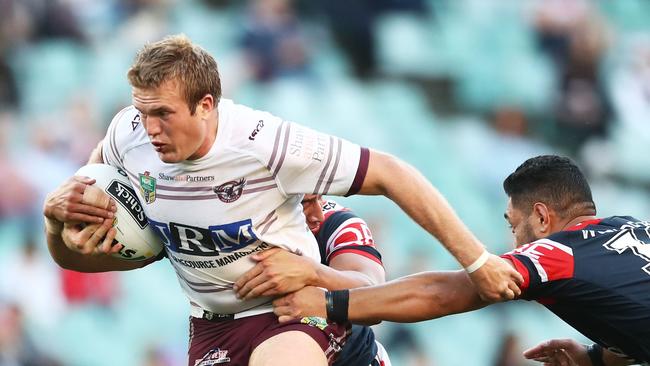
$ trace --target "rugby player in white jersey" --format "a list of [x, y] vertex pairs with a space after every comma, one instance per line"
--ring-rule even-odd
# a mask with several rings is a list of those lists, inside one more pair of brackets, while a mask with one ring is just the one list
[[[224, 340], [226, 346], [204, 357], [205, 362], [232, 360], [232, 364], [244, 363], [248, 356], [240, 344], [247, 343], [251, 365], [324, 365], [331, 361], [344, 336], [342, 326], [335, 324], [280, 324], [273, 317], [269, 298], [239, 299], [231, 286], [240, 276], [255, 265], [250, 254], [276, 247], [317, 260], [320, 256], [314, 238], [305, 227], [299, 201], [304, 193], [343, 195], [359, 194], [387, 196], [444, 245], [467, 270], [482, 296], [493, 301], [511, 299], [520, 293], [521, 276], [500, 258], [490, 254], [462, 223], [436, 189], [414, 169], [394, 157], [284, 121], [268, 113], [254, 110], [221, 98], [221, 87], [216, 61], [206, 52], [182, 36], [174, 36], [146, 46], [139, 52], [128, 74], [132, 89], [132, 106], [125, 108], [113, 119], [106, 136], [90, 158], [89, 162], [102, 162], [121, 168], [129, 174], [152, 225], [165, 243], [165, 250], [192, 305], [192, 315], [199, 318], [216, 313], [233, 337]], [[109, 251], [115, 232], [110, 227], [114, 206], [102, 210], [82, 198], [93, 181], [83, 177], [73, 177], [49, 195], [44, 207], [48, 245], [53, 258], [65, 268], [80, 260], [87, 270], [130, 269], [138, 265], [106, 256], [88, 257], [84, 255], [99, 250]], [[93, 223], [80, 230], [78, 222]], [[238, 331], [246, 331], [246, 338], [236, 336]]]

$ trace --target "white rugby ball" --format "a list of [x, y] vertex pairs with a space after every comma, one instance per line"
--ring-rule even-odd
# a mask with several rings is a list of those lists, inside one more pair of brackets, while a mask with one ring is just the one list
[[95, 186], [102, 189], [106, 193], [116, 202], [117, 210], [115, 220], [113, 224], [117, 231], [115, 240], [124, 246], [118, 253], [114, 253], [113, 256], [124, 260], [136, 261], [143, 260], [159, 255], [163, 248], [163, 244], [151, 227], [145, 214], [142, 206], [125, 172], [110, 165], [104, 164], [89, 164], [79, 169], [75, 174], [89, 177], [96, 180]]

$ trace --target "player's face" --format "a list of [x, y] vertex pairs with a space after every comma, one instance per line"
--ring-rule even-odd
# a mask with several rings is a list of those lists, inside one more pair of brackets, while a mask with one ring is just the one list
[[531, 223], [533, 217], [532, 212], [527, 215], [521, 210], [513, 206], [511, 198], [509, 199], [505, 215], [504, 216], [509, 224], [515, 240], [515, 245], [518, 246], [532, 242], [538, 239], [535, 235], [533, 226]]
[[321, 223], [324, 221], [324, 216], [322, 212], [322, 200], [320, 195], [305, 195], [302, 201], [303, 211], [306, 218], [307, 225], [312, 232], [317, 232], [320, 228]]
[[203, 156], [209, 151], [215, 138], [214, 131], [211, 132], [206, 120], [207, 113], [204, 103], [199, 103], [194, 114], [191, 114], [188, 106], [180, 91], [178, 83], [174, 80], [165, 82], [157, 88], [151, 89], [132, 88], [132, 103], [140, 113], [141, 120], [146, 130], [151, 142], [159, 157], [164, 163], [174, 163], [186, 160], [193, 160]]

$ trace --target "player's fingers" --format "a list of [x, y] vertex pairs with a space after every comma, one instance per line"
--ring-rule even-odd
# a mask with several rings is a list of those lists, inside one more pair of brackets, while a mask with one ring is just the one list
[[[82, 183], [86, 185], [91, 185], [95, 183], [97, 181], [94, 179], [86, 176], [82, 176], [78, 175], [77, 176], [73, 176], [73, 178], [72, 179], [77, 182]], [[82, 190], [79, 192], [83, 192], [83, 188]]]
[[250, 291], [264, 283], [268, 280], [267, 276], [263, 273], [262, 273], [257, 276], [251, 279], [242, 287], [237, 291], [237, 294], [239, 298], [244, 298], [248, 295]]
[[272, 303], [274, 307], [281, 307], [288, 306], [290, 303], [288, 296], [283, 296], [274, 300]]
[[120, 252], [124, 247], [124, 245], [114, 240], [111, 247], [110, 252], [110, 254], [115, 254]]
[[274, 308], [274, 312], [277, 317], [278, 315], [278, 319], [280, 323], [286, 322], [295, 319], [298, 315], [298, 314], [293, 308], [286, 306], [287, 307], [282, 307]]
[[509, 288], [514, 294], [517, 299], [521, 294], [521, 290], [520, 287], [516, 284], [515, 283], [511, 283], [509, 286]]
[[243, 299], [247, 300], [258, 297], [264, 295], [269, 296], [265, 293], [269, 293], [269, 295], [275, 295], [279, 293], [272, 291], [276, 288], [276, 284], [269, 281], [265, 281], [260, 284], [249, 291]]
[[97, 253], [97, 248], [104, 238], [109, 229], [111, 228], [112, 224], [111, 220], [105, 220], [105, 222], [100, 225], [90, 236], [88, 240], [85, 244], [86, 247], [90, 249], [95, 253]]
[[252, 257], [254, 260], [261, 261], [282, 250], [282, 249], [275, 247], [277, 248], [272, 248], [261, 252], [255, 253]]
[[502, 298], [505, 300], [513, 300], [515, 297], [515, 293], [511, 288], [504, 289], [506, 290], [502, 292]]
[[252, 279], [260, 275], [263, 271], [263, 266], [257, 264], [241, 276], [238, 279], [233, 285], [233, 290], [237, 293], [241, 289]]
[[524, 283], [524, 279], [522, 275], [518, 272], [515, 270], [513, 270], [512, 275], [513, 279], [518, 286], [522, 286]]
[[107, 232], [102, 242], [98, 247], [102, 253], [107, 254], [111, 254], [111, 252], [116, 233], [117, 232], [115, 228], [111, 227]]
[[279, 316], [278, 319], [279, 323], [285, 323], [294, 320], [295, 318], [291, 316], [285, 315], [281, 316]]
[[78, 203], [69, 205], [69, 210], [76, 213], [80, 213], [98, 217], [103, 218], [111, 218], [114, 216], [114, 212], [111, 210], [110, 206], [107, 208], [101, 208], [81, 203]]
[[78, 222], [91, 224], [92, 223], [102, 223], [104, 219], [103, 217], [99, 217], [85, 214], [81, 213], [71, 213], [65, 218], [69, 222]]
[[93, 185], [87, 185], [83, 193], [82, 199], [82, 203], [83, 203], [105, 209], [110, 206], [110, 197], [101, 189]]

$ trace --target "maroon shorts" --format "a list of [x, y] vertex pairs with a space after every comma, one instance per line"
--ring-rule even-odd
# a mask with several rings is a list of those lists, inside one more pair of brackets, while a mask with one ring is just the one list
[[300, 319], [285, 323], [279, 323], [275, 314], [271, 313], [257, 315], [233, 320], [219, 321], [210, 321], [202, 318], [190, 317], [190, 323], [189, 366], [210, 366], [224, 364], [228, 366], [248, 366], [250, 355], [257, 346], [266, 340], [278, 334], [289, 331], [300, 331], [306, 333], [318, 343], [324, 352], [330, 365], [334, 362], [349, 333], [349, 325], [341, 325], [334, 323], [328, 323], [322, 318], [312, 317]]

